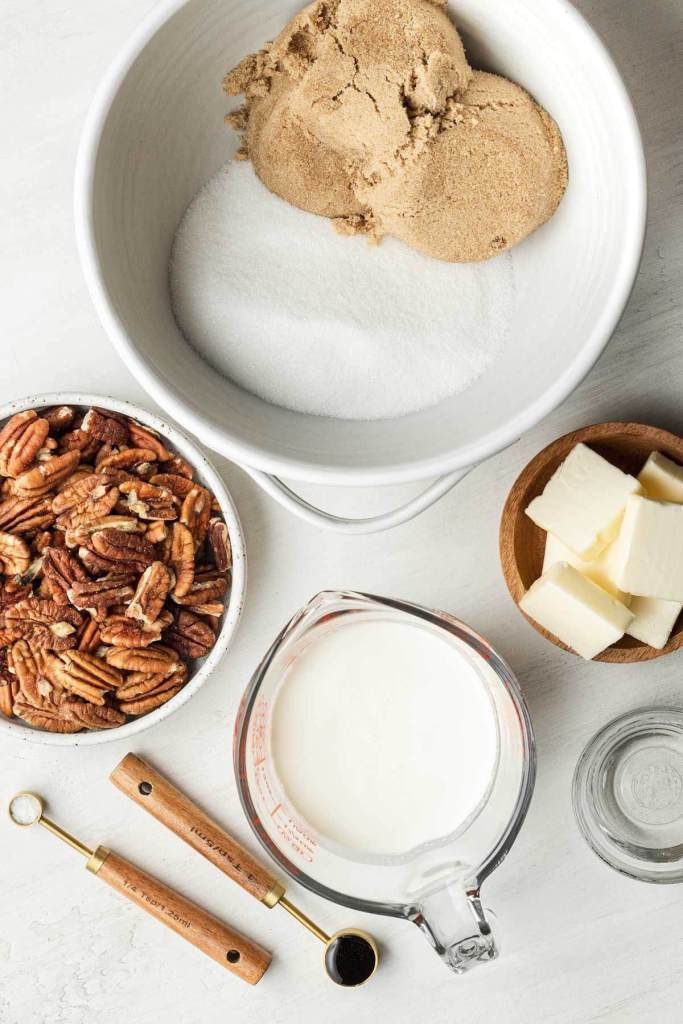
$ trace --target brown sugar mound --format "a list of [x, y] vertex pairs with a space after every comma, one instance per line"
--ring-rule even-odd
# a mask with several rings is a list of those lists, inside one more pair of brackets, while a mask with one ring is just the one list
[[553, 121], [522, 89], [496, 76], [471, 71], [458, 33], [446, 14], [444, 0], [316, 0], [293, 18], [271, 45], [247, 57], [225, 78], [224, 89], [231, 95], [245, 94], [246, 105], [227, 119], [244, 137], [239, 156], [250, 159], [258, 176], [270, 190], [297, 207], [332, 219], [341, 233], [393, 234], [428, 255], [454, 262], [485, 259], [517, 243], [552, 215], [567, 185], [566, 159], [559, 130]]
[[374, 210], [377, 232], [396, 236], [427, 255], [451, 262], [484, 260], [514, 246], [553, 215], [567, 187], [567, 163], [561, 136], [555, 122], [523, 89], [500, 76], [475, 71], [470, 85], [459, 101], [451, 101], [439, 118], [421, 117], [415, 131], [418, 140], [411, 155], [391, 174], [380, 176], [376, 183], [357, 188], [357, 195]]

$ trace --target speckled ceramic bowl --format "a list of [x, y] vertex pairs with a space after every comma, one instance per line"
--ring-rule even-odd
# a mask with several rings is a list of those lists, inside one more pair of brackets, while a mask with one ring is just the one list
[[215, 645], [207, 657], [195, 663], [187, 683], [176, 696], [160, 707], [115, 729], [85, 732], [69, 735], [54, 734], [30, 726], [19, 719], [8, 720], [0, 716], [0, 734], [35, 743], [62, 746], [94, 745], [133, 736], [151, 727], [166, 718], [188, 701], [206, 681], [230, 646], [238, 624], [244, 602], [246, 583], [246, 558], [243, 533], [236, 508], [219, 474], [194, 443], [176, 427], [134, 404], [104, 396], [76, 392], [41, 394], [8, 403], [0, 407], [0, 426], [15, 413], [34, 408], [38, 409], [58, 405], [68, 405], [87, 408], [93, 405], [129, 416], [158, 432], [171, 451], [180, 455], [194, 468], [196, 480], [213, 493], [219, 504], [229, 532], [233, 556], [232, 583], [228, 603], [221, 621]]

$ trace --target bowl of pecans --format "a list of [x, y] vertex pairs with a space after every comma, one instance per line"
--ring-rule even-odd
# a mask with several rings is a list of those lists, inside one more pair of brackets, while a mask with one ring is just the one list
[[138, 733], [171, 714], [198, 690], [229, 646], [245, 600], [246, 566], [243, 536], [237, 511], [220, 477], [195, 444], [174, 426], [127, 402], [85, 394], [47, 394], [17, 401], [0, 408], [0, 731], [28, 741], [66, 745], [93, 744]]

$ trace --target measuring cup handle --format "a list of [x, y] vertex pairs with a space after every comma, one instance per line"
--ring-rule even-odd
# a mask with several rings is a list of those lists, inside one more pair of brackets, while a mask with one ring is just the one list
[[446, 965], [456, 973], [461, 974], [480, 964], [496, 959], [497, 949], [491, 927], [482, 907], [478, 890], [467, 891], [456, 884], [452, 884], [428, 896], [410, 912], [409, 917], [420, 929]]
[[116, 787], [168, 828], [215, 866], [253, 896], [270, 907], [275, 905], [284, 892], [284, 888], [274, 876], [217, 823], [152, 767], [134, 754], [127, 754], [109, 777]]
[[457, 470], [439, 478], [418, 495], [400, 507], [378, 515], [357, 519], [338, 516], [320, 509], [308, 502], [278, 478], [247, 466], [242, 467], [260, 487], [283, 507], [305, 521], [324, 530], [350, 535], [367, 535], [389, 530], [408, 522], [430, 507], [443, 497], [472, 470], [473, 466]]

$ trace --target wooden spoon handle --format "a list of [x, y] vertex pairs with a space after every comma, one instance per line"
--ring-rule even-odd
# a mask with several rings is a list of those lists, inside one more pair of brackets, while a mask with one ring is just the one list
[[276, 904], [285, 891], [275, 877], [227, 832], [173, 785], [136, 755], [128, 754], [113, 771], [110, 777], [115, 786], [156, 818], [254, 897], [271, 907]]
[[217, 962], [250, 984], [256, 985], [271, 963], [271, 954], [180, 894], [116, 854], [100, 847], [88, 863], [89, 869], [111, 887]]

